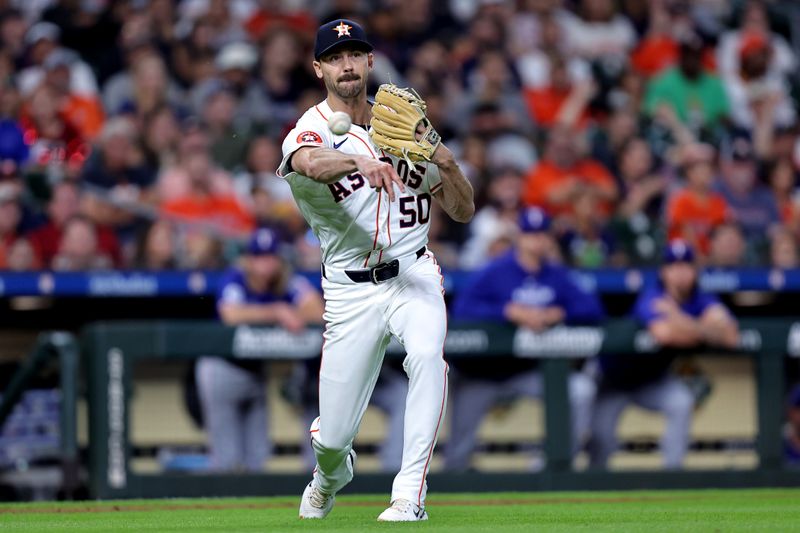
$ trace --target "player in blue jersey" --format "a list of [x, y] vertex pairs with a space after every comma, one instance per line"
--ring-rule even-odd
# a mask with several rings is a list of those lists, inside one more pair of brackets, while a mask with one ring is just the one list
[[793, 466], [800, 466], [800, 384], [796, 384], [791, 390], [788, 397], [787, 417], [787, 421], [784, 432], [784, 454], [786, 462]]
[[[469, 283], [457, 296], [452, 314], [454, 320], [512, 323], [520, 327], [541, 331], [557, 325], [596, 324], [605, 316], [597, 296], [581, 287], [570, 270], [547, 259], [553, 242], [549, 233], [550, 221], [542, 210], [534, 207], [522, 212], [519, 223], [520, 233], [513, 248], [474, 274]], [[542, 397], [543, 385], [541, 374], [536, 368], [536, 361], [524, 359], [508, 359], [489, 361], [482, 358], [453, 360], [455, 374], [451, 403], [452, 417], [450, 437], [445, 456], [445, 468], [453, 470], [469, 469], [471, 456], [476, 444], [476, 434], [483, 416], [497, 401], [517, 396]], [[595, 389], [594, 381], [584, 374], [576, 371], [570, 377], [568, 390], [572, 413], [574, 449], [578, 450], [587, 435]]]
[[665, 467], [675, 469], [681, 466], [688, 447], [691, 419], [694, 406], [694, 397], [685, 383], [671, 371], [674, 355], [668, 348], [689, 348], [707, 345], [728, 348], [737, 347], [739, 336], [737, 322], [716, 296], [702, 292], [697, 286], [697, 275], [692, 248], [683, 241], [677, 240], [670, 243], [665, 250], [658, 282], [641, 293], [632, 313], [641, 326], [647, 329], [655, 341], [664, 349], [655, 354], [638, 354], [630, 356], [602, 355], [598, 359], [600, 370], [599, 385], [592, 425], [592, 442], [590, 448], [590, 461], [592, 467], [605, 467], [609, 458], [617, 448], [616, 429], [620, 414], [631, 403], [647, 410], [663, 413], [666, 418], [666, 426], [661, 445]]
[[[264, 364], [259, 361], [203, 357], [197, 363], [196, 378], [210, 443], [211, 469], [220, 471], [237, 470], [255, 471], [262, 469], [270, 451], [268, 432]], [[323, 299], [304, 278], [292, 275], [279, 253], [279, 239], [272, 230], [261, 228], [254, 233], [242, 258], [240, 266], [232, 268], [223, 276], [217, 296], [217, 308], [220, 319], [227, 325], [278, 325], [291, 332], [299, 332], [309, 323], [322, 323]]]

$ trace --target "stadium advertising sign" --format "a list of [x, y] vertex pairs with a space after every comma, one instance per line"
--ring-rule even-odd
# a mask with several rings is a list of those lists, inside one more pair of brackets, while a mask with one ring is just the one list
[[315, 357], [320, 354], [322, 346], [322, 336], [318, 330], [309, 330], [296, 334], [290, 333], [280, 328], [258, 328], [247, 326], [241, 326], [236, 328], [233, 338], [232, 352], [234, 357], [258, 359], [262, 358], [279, 359], [299, 359]]
[[528, 329], [518, 329], [515, 334], [513, 344], [513, 351], [516, 356], [529, 358], [560, 357], [572, 358], [583, 357], [592, 357], [598, 354], [603, 343], [604, 333], [602, 329], [591, 327], [556, 327], [543, 332], [538, 332]]
[[126, 448], [125, 427], [125, 413], [126, 403], [124, 383], [125, 362], [123, 352], [118, 348], [112, 348], [107, 353], [108, 367], [108, 448], [107, 480], [110, 487], [117, 489], [125, 488], [127, 484], [125, 446]]

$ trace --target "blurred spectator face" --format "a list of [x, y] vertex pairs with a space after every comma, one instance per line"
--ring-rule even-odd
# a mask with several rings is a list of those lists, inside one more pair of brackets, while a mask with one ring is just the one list
[[45, 82], [55, 89], [56, 92], [66, 95], [71, 92], [70, 70], [68, 65], [64, 64], [59, 65], [47, 70], [45, 76]]
[[795, 187], [795, 175], [793, 166], [791, 160], [783, 158], [777, 161], [771, 170], [769, 178], [771, 187], [780, 195], [787, 195], [791, 193]]
[[558, 166], [562, 168], [571, 168], [577, 162], [579, 155], [576, 146], [575, 134], [564, 128], [553, 128], [550, 133], [547, 144], [546, 154], [548, 158]]
[[20, 206], [18, 202], [17, 194], [4, 186], [0, 192], [0, 236], [13, 235], [16, 231], [22, 215]]
[[73, 217], [78, 213], [80, 204], [80, 197], [76, 186], [66, 181], [62, 181], [55, 185], [52, 197], [48, 204], [48, 214], [52, 223], [58, 227], [63, 227], [69, 219]]
[[0, 24], [0, 40], [4, 45], [12, 50], [14, 55], [20, 55], [24, 44], [24, 39], [27, 28], [27, 25], [23, 17], [18, 12], [11, 12], [4, 18]]
[[10, 83], [0, 83], [0, 115], [4, 117], [16, 117], [18, 113], [20, 105], [20, 97], [19, 93], [14, 85]]
[[741, 29], [744, 30], [751, 30], [765, 32], [765, 33], [770, 31], [767, 13], [763, 5], [759, 2], [748, 2], [742, 12]]
[[636, 180], [645, 176], [649, 173], [653, 165], [653, 159], [651, 151], [646, 141], [637, 138], [629, 142], [624, 148], [620, 158], [620, 168], [623, 179], [627, 180]]
[[551, 62], [551, 67], [550, 78], [553, 89], [564, 92], [571, 90], [571, 80], [565, 61], [560, 57], [555, 57]]
[[629, 110], [620, 109], [610, 117], [607, 128], [608, 133], [612, 146], [619, 147], [636, 134], [638, 127], [636, 114]]
[[210, 146], [210, 141], [207, 132], [202, 128], [196, 125], [192, 125], [186, 128], [185, 128], [179, 141], [179, 156], [183, 159], [193, 152], [198, 151], [207, 151]]
[[302, 48], [294, 34], [287, 30], [272, 32], [265, 42], [262, 55], [262, 64], [265, 66], [270, 66], [282, 71], [289, 71], [299, 64], [301, 60], [300, 53]]
[[611, 20], [613, 17], [615, 12], [615, 8], [612, 0], [584, 0], [581, 4], [584, 18], [589, 21], [603, 22]]
[[715, 229], [711, 239], [709, 258], [709, 264], [716, 267], [731, 268], [740, 266], [744, 256], [746, 245], [743, 235], [739, 227], [734, 224], [725, 224]]
[[10, 270], [15, 271], [23, 271], [41, 267], [38, 264], [37, 258], [32, 245], [27, 239], [20, 238], [15, 241], [8, 250], [7, 257], [7, 265]]
[[352, 99], [366, 90], [368, 72], [372, 69], [373, 59], [372, 53], [367, 53], [358, 48], [344, 45], [314, 62], [314, 67], [317, 78], [322, 79], [328, 91], [343, 99]]
[[274, 254], [264, 254], [260, 255], [247, 255], [245, 261], [245, 269], [252, 278], [253, 282], [260, 287], [268, 286], [276, 281], [281, 277], [283, 270], [283, 260], [278, 256]]
[[695, 287], [697, 275], [694, 265], [688, 262], [680, 261], [661, 266], [661, 278], [666, 291], [671, 294], [677, 295], [681, 298], [687, 297]]
[[540, 46], [542, 49], [549, 50], [559, 49], [564, 45], [562, 40], [563, 36], [561, 28], [556, 18], [552, 16], [541, 17], [540, 36]]
[[714, 168], [710, 162], [702, 161], [697, 161], [687, 166], [685, 171], [687, 180], [690, 186], [697, 190], [705, 191], [710, 190], [714, 180]]
[[277, 144], [267, 137], [257, 137], [250, 144], [248, 155], [248, 167], [255, 173], [273, 173], [279, 164], [281, 157], [281, 151]]
[[698, 78], [703, 71], [702, 60], [703, 45], [699, 38], [691, 38], [686, 42], [682, 43], [680, 47], [679, 62], [680, 69], [687, 78], [694, 80]]
[[145, 55], [139, 59], [133, 68], [133, 74], [134, 82], [137, 92], [145, 93], [151, 95], [165, 95], [167, 88], [167, 76], [166, 69], [162, 60], [156, 55]]
[[29, 110], [35, 121], [42, 124], [51, 120], [57, 116], [57, 99], [56, 95], [52, 89], [46, 85], [42, 85], [34, 91], [29, 100]]
[[186, 156], [184, 166], [193, 187], [198, 187], [205, 188], [209, 185], [211, 172], [213, 168], [210, 156], [206, 151], [194, 151]]
[[464, 141], [462, 159], [479, 172], [482, 172], [486, 167], [487, 162], [486, 145], [484, 141], [480, 137], [474, 136], [469, 136]]
[[490, 51], [481, 55], [479, 68], [481, 77], [484, 84], [496, 88], [502, 88], [510, 80], [510, 75], [505, 57], [502, 53], [495, 51]]
[[207, 15], [197, 19], [190, 35], [190, 41], [193, 48], [200, 50], [213, 48], [213, 41], [215, 33], [210, 17]]
[[785, 269], [797, 268], [799, 265], [797, 244], [791, 232], [786, 229], [780, 229], [773, 234], [770, 244], [770, 253], [771, 265], [776, 268]]
[[204, 117], [208, 125], [212, 127], [228, 127], [232, 123], [236, 109], [237, 101], [234, 95], [227, 90], [221, 90], [212, 96], [207, 100], [204, 112]]
[[59, 254], [67, 257], [74, 261], [73, 265], [89, 265], [97, 252], [97, 237], [94, 225], [86, 219], [80, 218], [73, 218], [65, 226], [59, 248]]
[[752, 190], [756, 183], [756, 164], [754, 160], [750, 159], [737, 160], [729, 161], [724, 164], [724, 174], [727, 181], [731, 188], [740, 192], [744, 192]]
[[413, 54], [412, 61], [413, 68], [419, 69], [431, 74], [446, 72], [447, 68], [446, 62], [447, 58], [447, 50], [441, 42], [436, 40], [430, 40], [425, 42], [416, 49]]
[[766, 75], [772, 56], [772, 50], [766, 35], [760, 32], [748, 32], [742, 36], [742, 41], [740, 47], [740, 57], [742, 74], [743, 78], [747, 80], [760, 78]]
[[180, 132], [176, 117], [172, 111], [167, 107], [163, 107], [146, 123], [144, 140], [152, 151], [156, 153], [161, 153], [167, 150], [171, 150], [177, 143], [180, 137]]
[[180, 265], [182, 268], [215, 269], [220, 267], [222, 262], [221, 253], [221, 245], [220, 240], [209, 234], [193, 232], [185, 238], [185, 253], [181, 255], [182, 264]]
[[58, 42], [45, 38], [39, 40], [33, 44], [30, 50], [30, 55], [31, 59], [34, 64], [40, 65], [44, 62], [45, 58], [57, 48]]
[[172, 267], [175, 251], [175, 236], [169, 223], [165, 221], [157, 221], [149, 228], [144, 246], [145, 248], [144, 252], [146, 267], [154, 270], [168, 268]]
[[100, 138], [101, 148], [105, 165], [111, 169], [120, 169], [128, 166], [131, 159], [131, 155], [135, 149], [133, 136], [135, 132], [133, 125], [124, 118], [118, 117], [106, 123]]
[[503, 209], [516, 209], [520, 204], [523, 180], [520, 174], [516, 171], [512, 169], [506, 169], [491, 179], [487, 191], [489, 202], [494, 205]]

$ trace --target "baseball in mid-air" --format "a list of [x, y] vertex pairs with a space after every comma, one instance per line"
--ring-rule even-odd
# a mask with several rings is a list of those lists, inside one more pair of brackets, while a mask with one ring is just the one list
[[332, 133], [336, 135], [344, 135], [350, 130], [351, 124], [351, 118], [347, 113], [340, 111], [336, 111], [331, 114], [328, 120], [327, 124]]

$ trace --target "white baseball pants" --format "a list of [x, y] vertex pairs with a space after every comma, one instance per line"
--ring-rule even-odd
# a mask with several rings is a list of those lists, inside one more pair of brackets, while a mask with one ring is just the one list
[[427, 253], [395, 277], [381, 284], [363, 283], [335, 283], [323, 278], [322, 283], [326, 304], [324, 317], [326, 324], [319, 385], [320, 417], [311, 427], [312, 444], [317, 460], [314, 476], [321, 490], [336, 493], [352, 479], [352, 471], [347, 467], [346, 459], [378, 378], [386, 348], [392, 335], [396, 336], [407, 352], [403, 365], [409, 381], [404, 422], [402, 464], [393, 484], [391, 499], [407, 499], [423, 507], [427, 489], [426, 478], [437, 436], [444, 418], [447, 394], [447, 365], [443, 357], [443, 347], [446, 334], [446, 314], [440, 270], [431, 254]]

